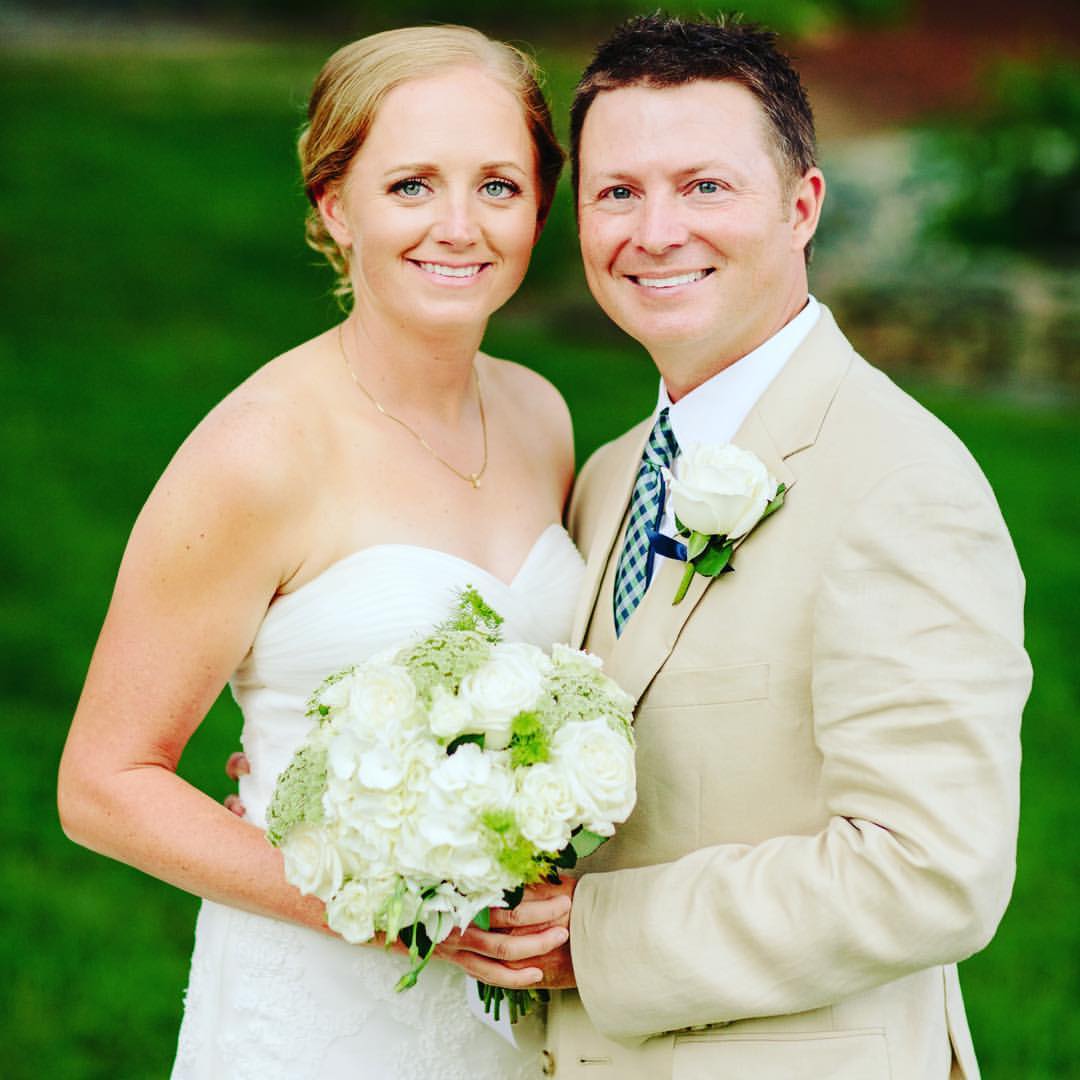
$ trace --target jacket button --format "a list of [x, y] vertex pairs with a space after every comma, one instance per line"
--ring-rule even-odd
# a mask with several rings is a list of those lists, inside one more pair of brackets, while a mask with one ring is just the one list
[[544, 1076], [554, 1076], [556, 1069], [554, 1056], [548, 1051], [544, 1049], [541, 1056], [541, 1071]]

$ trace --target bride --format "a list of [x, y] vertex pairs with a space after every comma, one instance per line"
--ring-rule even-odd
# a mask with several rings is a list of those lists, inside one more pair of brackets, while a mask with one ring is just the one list
[[[299, 147], [304, 181], [311, 203], [307, 239], [331, 261], [353, 306], [342, 324], [268, 362], [220, 403], [181, 446], [136, 520], [61, 762], [58, 799], [63, 827], [71, 839], [203, 897], [174, 1078], [499, 1078], [535, 1075], [537, 1060], [472, 1017], [466, 1001], [465, 973], [508, 987], [528, 987], [541, 977], [537, 968], [503, 966], [545, 953], [566, 940], [561, 926], [513, 937], [472, 928], [448, 940], [414, 990], [392, 993], [404, 958], [378, 947], [349, 946], [325, 927], [321, 901], [301, 895], [284, 880], [281, 855], [264, 840], [261, 827], [275, 779], [306, 732], [305, 700], [325, 676], [444, 619], [456, 590], [473, 583], [505, 617], [506, 636], [545, 645], [567, 637], [582, 562], [559, 523], [573, 468], [570, 421], [560, 395], [534, 372], [479, 352], [487, 320], [518, 288], [550, 204], [562, 159], [530, 62], [516, 50], [463, 27], [387, 31], [348, 45], [331, 57], [316, 81]], [[243, 744], [252, 769], [242, 782], [243, 820], [175, 775], [183, 748], [227, 680], [244, 714]], [[560, 897], [537, 920], [565, 914]]]

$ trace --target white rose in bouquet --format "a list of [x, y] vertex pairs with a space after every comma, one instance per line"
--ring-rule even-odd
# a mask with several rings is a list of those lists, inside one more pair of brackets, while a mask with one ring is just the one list
[[636, 801], [634, 749], [624, 733], [618, 732], [603, 718], [563, 726], [555, 734], [552, 741], [552, 761], [564, 778], [580, 811], [580, 820], [586, 829], [601, 836], [614, 835], [614, 822], [626, 820]]
[[376, 918], [394, 892], [395, 882], [390, 876], [371, 881], [360, 879], [351, 879], [327, 901], [327, 917], [336, 932], [352, 945], [370, 941], [376, 932]]
[[344, 868], [336, 837], [324, 828], [306, 823], [297, 826], [290, 831], [286, 840], [282, 845], [286, 878], [302, 892], [315, 895], [324, 902], [341, 888], [344, 878]]
[[474, 721], [474, 709], [464, 697], [456, 696], [440, 685], [433, 690], [431, 706], [429, 712], [429, 724], [432, 732], [439, 738], [449, 741], [472, 729]]
[[473, 730], [485, 735], [485, 750], [504, 750], [511, 739], [511, 725], [515, 716], [534, 707], [542, 689], [544, 671], [536, 656], [544, 657], [537, 648], [500, 644], [494, 646], [489, 662], [462, 680], [460, 694], [473, 710], [475, 715]]
[[757, 456], [732, 444], [692, 444], [676, 460], [671, 483], [671, 493], [675, 512], [680, 521], [691, 530], [709, 536], [723, 536], [733, 540], [745, 535], [757, 524], [777, 492], [778, 484]]
[[423, 718], [419, 712], [416, 687], [407, 670], [397, 665], [375, 666], [369, 663], [362, 669], [362, 677], [351, 690], [348, 713], [365, 727], [373, 724], [382, 729], [389, 727], [408, 727], [422, 722]]
[[547, 763], [539, 763], [519, 771], [520, 778], [513, 805], [515, 816], [521, 824], [521, 833], [541, 851], [559, 852], [571, 841], [572, 821], [578, 813], [578, 803], [568, 779], [562, 771]]

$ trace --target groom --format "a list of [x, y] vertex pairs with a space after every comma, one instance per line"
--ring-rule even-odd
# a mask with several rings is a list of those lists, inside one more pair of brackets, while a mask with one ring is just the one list
[[[579, 85], [572, 111], [572, 157], [583, 259], [590, 288], [607, 315], [648, 350], [662, 375], [652, 417], [595, 453], [581, 473], [570, 509], [571, 529], [589, 563], [577, 637], [637, 699], [638, 805], [631, 818], [571, 883], [570, 943], [542, 959], [548, 986], [577, 986], [553, 997], [546, 1069], [559, 1077], [598, 1080], [836, 1078], [910, 1080], [978, 1076], [954, 964], [987, 945], [1008, 902], [1013, 876], [1018, 807], [1019, 723], [1031, 676], [1022, 641], [1023, 578], [993, 494], [972, 458], [949, 431], [855, 353], [826, 308], [808, 295], [806, 257], [824, 197], [811, 113], [798, 77], [768, 34], [757, 29], [647, 17], [631, 21], [601, 46]], [[684, 600], [672, 604], [685, 564], [648, 551], [647, 522], [675, 532], [656, 474], [694, 445], [731, 442], [755, 454], [787, 489], [785, 504], [736, 547], [730, 574], [694, 577]]]

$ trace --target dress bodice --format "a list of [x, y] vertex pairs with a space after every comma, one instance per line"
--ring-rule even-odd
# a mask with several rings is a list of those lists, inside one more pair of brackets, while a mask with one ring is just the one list
[[[408, 959], [375, 947], [360, 946], [299, 926], [206, 901], [201, 906], [173, 1080], [426, 1080], [539, 1080], [540, 1017], [529, 1016], [514, 1030], [519, 1044], [513, 1047], [472, 1015], [463, 970], [435, 957], [415, 987], [402, 994], [393, 991]], [[253, 771], [239, 785], [249, 821], [261, 829], [276, 780], [312, 726], [304, 711], [309, 697], [328, 675], [425, 635], [450, 614], [458, 592], [471, 584], [504, 619], [504, 639], [547, 647], [568, 638], [584, 565], [565, 530], [554, 524], [542, 532], [509, 584], [470, 562], [438, 550], [402, 544], [377, 545], [346, 556], [293, 593], [280, 596], [272, 604], [230, 685], [244, 716], [243, 744]]]
[[581, 557], [561, 525], [551, 525], [541, 533], [510, 583], [464, 559], [436, 549], [403, 544], [383, 544], [358, 550], [338, 561], [296, 591], [279, 596], [269, 607], [248, 653], [230, 683], [244, 717], [243, 745], [253, 771], [240, 782], [240, 794], [252, 823], [262, 827], [276, 780], [312, 724], [304, 715], [307, 700], [329, 674], [362, 661], [377, 652], [420, 639], [449, 615], [459, 591], [471, 584], [504, 619], [504, 640], [530, 642], [545, 648], [568, 639], [583, 568]]

